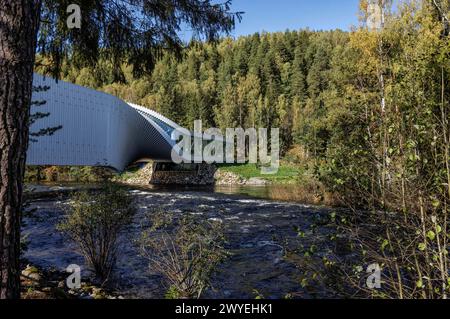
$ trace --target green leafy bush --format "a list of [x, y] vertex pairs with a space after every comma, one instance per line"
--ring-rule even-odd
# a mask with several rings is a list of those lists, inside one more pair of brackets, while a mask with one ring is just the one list
[[82, 254], [85, 258], [88, 265], [92, 267], [97, 277], [104, 282], [107, 281], [114, 267], [116, 261], [118, 246], [117, 240], [119, 235], [123, 228], [131, 222], [135, 211], [132, 199], [124, 189], [112, 184], [106, 184], [102, 190], [94, 193], [82, 192], [77, 193], [71, 198], [70, 207], [67, 214], [62, 222], [58, 225], [58, 229], [66, 234], [77, 243]]

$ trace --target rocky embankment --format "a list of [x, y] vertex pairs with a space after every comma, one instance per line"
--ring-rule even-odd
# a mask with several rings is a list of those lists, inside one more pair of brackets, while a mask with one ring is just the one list
[[54, 269], [44, 270], [28, 264], [21, 272], [21, 285], [22, 289], [21, 294], [21, 299], [123, 299], [123, 297], [118, 295], [113, 294], [93, 283], [84, 281], [79, 289], [72, 289], [68, 288], [65, 281], [69, 275], [69, 274]]
[[116, 180], [120, 182], [131, 185], [147, 185], [150, 183], [153, 173], [153, 163], [150, 163], [135, 173], [131, 175], [131, 176], [124, 179]]
[[199, 168], [198, 172], [154, 172], [153, 164], [148, 164], [128, 178], [121, 180], [122, 183], [133, 185], [146, 185], [150, 184], [161, 185], [197, 185], [202, 186], [206, 185], [229, 186], [242, 186], [246, 185], [251, 186], [263, 186], [270, 183], [264, 179], [254, 178], [247, 179], [234, 173], [220, 169], [217, 169], [214, 165], [201, 164]]
[[262, 179], [256, 178], [254, 178], [246, 179], [241, 176], [231, 172], [218, 170], [215, 174], [214, 178], [215, 180], [215, 185], [222, 186], [236, 185], [239, 186], [249, 185], [250, 186], [263, 186], [268, 184], [268, 181]]

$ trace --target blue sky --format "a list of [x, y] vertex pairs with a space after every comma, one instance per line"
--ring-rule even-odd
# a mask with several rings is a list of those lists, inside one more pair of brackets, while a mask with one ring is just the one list
[[232, 11], [244, 11], [243, 21], [237, 25], [235, 30], [232, 35], [236, 37], [263, 31], [272, 32], [289, 30], [295, 30], [307, 27], [312, 30], [327, 30], [339, 28], [347, 31], [353, 25], [357, 25], [358, 21], [358, 6], [359, 0], [233, 0]]

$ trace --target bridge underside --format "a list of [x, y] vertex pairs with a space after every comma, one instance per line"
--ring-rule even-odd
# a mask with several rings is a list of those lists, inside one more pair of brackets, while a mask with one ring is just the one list
[[44, 105], [32, 107], [32, 113], [49, 113], [47, 117], [37, 120], [31, 127], [31, 132], [37, 132], [43, 129], [54, 127], [63, 127], [51, 136], [41, 136], [34, 142], [30, 142], [27, 158], [27, 165], [84, 166], [100, 166], [109, 167], [121, 171], [134, 162], [145, 160], [171, 162], [173, 148], [175, 143], [171, 138], [172, 131], [181, 127], [175, 123], [155, 112], [139, 106], [125, 102], [111, 95], [61, 81], [57, 81], [35, 74], [33, 85], [37, 87], [46, 88], [46, 90], [39, 90], [33, 94], [33, 101], [46, 101]]

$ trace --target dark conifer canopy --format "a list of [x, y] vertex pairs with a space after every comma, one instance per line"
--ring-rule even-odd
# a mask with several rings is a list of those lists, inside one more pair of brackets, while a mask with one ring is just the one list
[[[231, 0], [221, 3], [209, 0], [79, 0], [74, 3], [80, 5], [82, 18], [81, 29], [69, 29], [66, 22], [68, 17], [67, 8], [74, 0], [43, 0], [38, 46], [38, 53], [47, 57], [46, 72], [54, 76], [58, 76], [64, 59], [70, 55], [72, 62], [84, 65], [92, 65], [101, 57], [105, 57], [115, 64], [126, 62], [134, 66], [134, 71], [136, 75], [153, 69], [156, 60], [165, 49], [175, 52], [180, 54], [183, 44], [178, 33], [185, 29], [191, 31], [195, 38], [210, 41], [217, 39], [220, 34], [230, 32], [234, 27], [236, 20], [240, 20], [242, 13], [238, 12], [231, 12]], [[121, 75], [117, 73], [118, 81]]]

